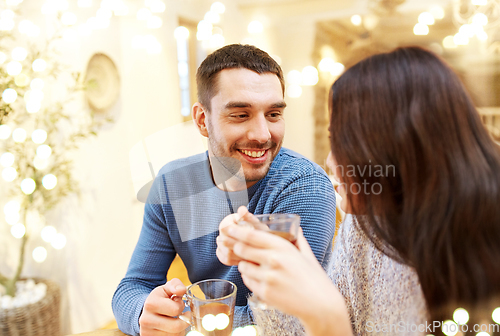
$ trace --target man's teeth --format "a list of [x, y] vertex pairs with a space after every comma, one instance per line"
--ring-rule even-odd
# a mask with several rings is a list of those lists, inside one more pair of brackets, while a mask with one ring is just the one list
[[258, 157], [262, 157], [265, 153], [267, 151], [253, 151], [241, 150], [245, 155], [256, 158]]

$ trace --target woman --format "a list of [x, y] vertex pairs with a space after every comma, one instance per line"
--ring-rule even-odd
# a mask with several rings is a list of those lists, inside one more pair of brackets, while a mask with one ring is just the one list
[[[305, 240], [301, 236], [295, 246], [282, 239], [259, 231], [247, 231], [233, 223], [242, 216], [251, 216], [242, 209], [223, 223], [217, 251], [220, 259], [240, 260], [239, 268], [246, 285], [263, 301], [301, 320], [308, 335], [387, 334], [436, 334], [441, 332], [439, 321], [452, 319], [454, 308], [463, 307], [470, 311], [484, 309], [491, 314], [491, 305], [497, 303], [500, 284], [500, 152], [483, 127], [478, 114], [457, 76], [436, 55], [417, 47], [411, 47], [369, 57], [346, 71], [332, 86], [329, 102], [331, 114], [330, 131], [332, 151], [328, 163], [341, 183], [338, 191], [343, 197], [341, 207], [350, 215], [344, 223], [336, 240], [330, 270], [331, 281], [314, 259]], [[471, 321], [481, 317], [471, 314]]]

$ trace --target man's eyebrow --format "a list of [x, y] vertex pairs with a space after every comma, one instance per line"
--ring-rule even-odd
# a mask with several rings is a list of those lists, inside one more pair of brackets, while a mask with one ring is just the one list
[[287, 106], [285, 102], [284, 101], [280, 101], [282, 102], [275, 103], [271, 105], [271, 108], [285, 108]]
[[225, 109], [238, 108], [242, 108], [249, 107], [253, 106], [250, 103], [237, 101], [232, 101], [234, 102], [229, 102], [225, 105]]
[[[238, 108], [245, 108], [252, 107], [252, 104], [247, 102], [235, 101], [231, 101], [233, 102], [229, 102], [225, 105], [225, 109]], [[286, 107], [286, 103], [283, 101], [275, 103], [274, 103], [269, 107], [273, 109], [278, 108], [284, 108]]]

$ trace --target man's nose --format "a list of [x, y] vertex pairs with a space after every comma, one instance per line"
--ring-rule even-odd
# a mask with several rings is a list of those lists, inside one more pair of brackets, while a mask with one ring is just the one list
[[261, 143], [265, 143], [270, 140], [271, 136], [267, 119], [262, 115], [254, 118], [253, 122], [251, 123], [250, 128], [247, 133], [248, 139], [251, 141], [255, 141]]

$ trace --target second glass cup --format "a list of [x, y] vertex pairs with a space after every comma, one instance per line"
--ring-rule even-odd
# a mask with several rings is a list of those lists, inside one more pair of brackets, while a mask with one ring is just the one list
[[[295, 214], [270, 214], [254, 215], [250, 219], [244, 220], [239, 220], [238, 225], [248, 226], [258, 230], [262, 230], [279, 236], [293, 243], [297, 240], [298, 232], [300, 225], [300, 216]], [[268, 305], [261, 301], [254, 295], [249, 299], [249, 303], [252, 308], [256, 308], [264, 310], [269, 309]]]

